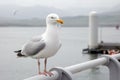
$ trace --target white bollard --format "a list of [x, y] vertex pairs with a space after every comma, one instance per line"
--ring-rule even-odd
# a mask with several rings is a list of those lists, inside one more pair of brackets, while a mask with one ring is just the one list
[[97, 13], [95, 11], [91, 11], [93, 12], [90, 12], [89, 17], [89, 44], [88, 42], [89, 49], [95, 49], [98, 45], [98, 23], [97, 19], [98, 21]]

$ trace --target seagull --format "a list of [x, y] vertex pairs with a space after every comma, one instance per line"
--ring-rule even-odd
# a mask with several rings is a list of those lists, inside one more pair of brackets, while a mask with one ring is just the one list
[[[61, 47], [61, 43], [59, 39], [60, 27], [59, 23], [60, 24], [63, 24], [63, 20], [59, 18], [60, 17], [56, 14], [53, 13], [49, 14], [46, 18], [46, 27], [47, 25], [45, 32], [41, 35], [36, 36], [34, 37], [23, 45], [23, 47], [19, 50], [13, 52], [17, 53], [17, 56], [20, 57], [30, 57], [34, 59], [37, 59], [38, 67], [38, 74], [41, 74], [39, 75], [43, 74], [47, 76], [47, 75], [51, 75], [53, 74], [48, 71], [47, 70], [46, 68], [47, 64], [47, 59], [50, 57], [54, 56], [60, 48]], [[40, 59], [44, 59], [44, 72], [41, 72], [40, 69]]]

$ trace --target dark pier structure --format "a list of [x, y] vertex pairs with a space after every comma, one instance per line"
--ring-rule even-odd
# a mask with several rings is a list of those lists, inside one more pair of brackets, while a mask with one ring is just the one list
[[120, 43], [100, 43], [97, 45], [99, 46], [93, 49], [88, 49], [90, 48], [83, 49], [83, 53], [91, 53], [96, 54], [97, 53], [104, 54], [108, 54], [108, 52], [106, 51], [111, 50], [119, 51], [120, 49]]

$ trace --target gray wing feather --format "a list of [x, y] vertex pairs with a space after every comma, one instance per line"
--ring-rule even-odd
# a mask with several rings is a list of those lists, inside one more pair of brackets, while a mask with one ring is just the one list
[[25, 56], [31, 56], [35, 55], [39, 52], [44, 49], [46, 44], [45, 45], [44, 39], [43, 41], [40, 37], [40, 39], [33, 39], [26, 44], [23, 49], [22, 52]]

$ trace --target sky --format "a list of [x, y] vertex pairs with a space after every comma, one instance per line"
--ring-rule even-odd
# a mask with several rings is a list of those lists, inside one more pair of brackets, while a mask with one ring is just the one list
[[18, 17], [20, 18], [25, 17], [25, 18], [28, 17], [36, 17], [47, 16], [45, 15], [51, 12], [54, 12], [60, 14], [62, 16], [72, 16], [85, 15], [89, 15], [87, 14], [91, 11], [95, 11], [99, 13], [103, 13], [107, 12], [118, 11], [116, 10], [120, 11], [120, 8], [116, 8], [120, 6], [120, 0], [0, 0], [0, 16], [5, 17], [12, 17], [11, 14], [15, 11], [17, 11], [17, 15], [15, 16], [14, 17]]
[[31, 6], [40, 5], [44, 6], [53, 7], [61, 9], [67, 9], [70, 8], [68, 9], [72, 8], [70, 9], [81, 8], [92, 8], [96, 7], [94, 8], [107, 7], [112, 7], [116, 5], [120, 4], [120, 0], [0, 0], [0, 5], [12, 5], [27, 6]]

